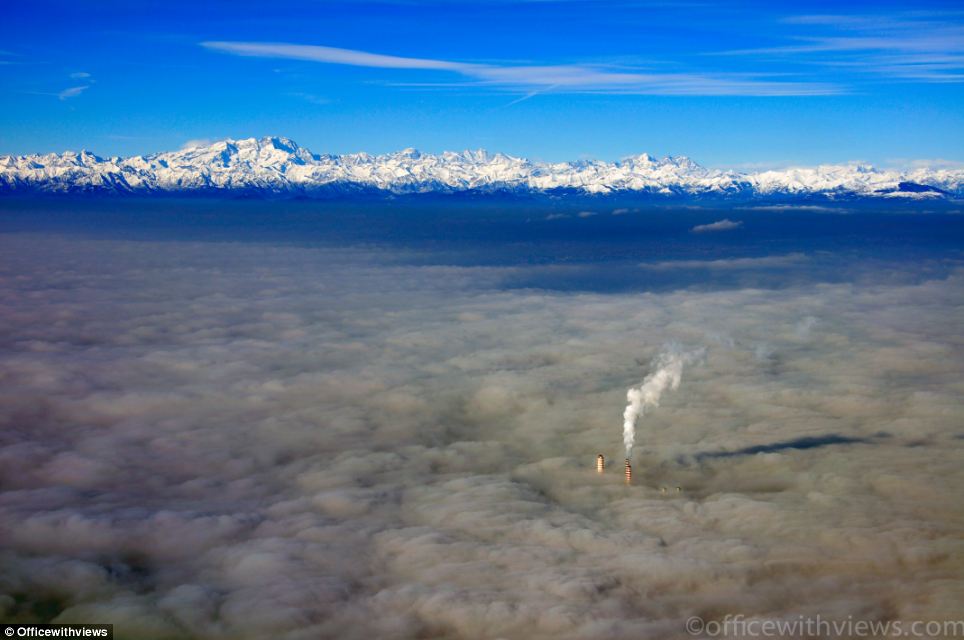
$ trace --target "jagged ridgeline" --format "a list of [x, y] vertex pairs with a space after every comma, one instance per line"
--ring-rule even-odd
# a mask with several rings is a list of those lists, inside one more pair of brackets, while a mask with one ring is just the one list
[[544, 163], [481, 150], [424, 154], [412, 149], [384, 155], [357, 154], [317, 155], [282, 136], [223, 141], [170, 152], [128, 157], [100, 157], [87, 151], [23, 156], [0, 156], [0, 193], [213, 193], [316, 197], [358, 194], [467, 193], [524, 193], [597, 195], [636, 194], [662, 199], [823, 198], [957, 199], [964, 197], [964, 169], [917, 169], [905, 172], [881, 169], [862, 164], [830, 165], [746, 173], [705, 168], [685, 157], [654, 158], [645, 154], [613, 162], [591, 161]]

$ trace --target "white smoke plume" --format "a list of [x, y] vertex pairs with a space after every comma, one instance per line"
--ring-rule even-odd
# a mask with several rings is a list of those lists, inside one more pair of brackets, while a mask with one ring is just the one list
[[630, 388], [627, 392], [628, 405], [624, 411], [623, 434], [626, 458], [630, 459], [635, 440], [636, 422], [649, 409], [658, 407], [662, 394], [667, 390], [676, 390], [680, 384], [683, 368], [702, 358], [705, 350], [701, 349], [685, 352], [677, 345], [670, 345], [655, 360], [655, 370], [647, 376], [639, 387]]

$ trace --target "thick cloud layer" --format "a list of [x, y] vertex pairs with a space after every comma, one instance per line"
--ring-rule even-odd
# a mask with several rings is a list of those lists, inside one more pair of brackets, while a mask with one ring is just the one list
[[[0, 236], [0, 605], [3, 619], [110, 622], [127, 638], [603, 638], [682, 637], [688, 615], [787, 618], [804, 614], [875, 619], [957, 618], [964, 598], [964, 455], [963, 271], [940, 278], [828, 284], [801, 283], [784, 288], [597, 295], [504, 288], [526, 278], [525, 267], [410, 266], [381, 252], [247, 244], [99, 240], [25, 234]], [[596, 475], [595, 454], [620, 462], [625, 389], [640, 383], [663, 344], [707, 349], [681, 386], [638, 423], [634, 486], [624, 487], [619, 463]], [[810, 269], [810, 257], [794, 255], [784, 266]]]

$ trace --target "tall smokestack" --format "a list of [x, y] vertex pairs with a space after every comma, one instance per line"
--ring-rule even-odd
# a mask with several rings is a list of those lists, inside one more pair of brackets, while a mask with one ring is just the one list
[[632, 467], [629, 459], [627, 458], [625, 461], [625, 483], [628, 485], [632, 483]]
[[596, 467], [598, 473], [603, 473], [605, 468], [605, 458], [603, 454], [597, 454]]

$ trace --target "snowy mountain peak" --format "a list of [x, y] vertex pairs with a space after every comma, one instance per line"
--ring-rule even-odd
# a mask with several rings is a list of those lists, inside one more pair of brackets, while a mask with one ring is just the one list
[[655, 159], [647, 153], [644, 152], [638, 155], [627, 158], [627, 162], [643, 165], [650, 165], [655, 163]]
[[708, 197], [805, 197], [964, 198], [964, 169], [883, 170], [866, 164], [828, 165], [742, 173], [705, 168], [685, 156], [655, 157], [645, 153], [612, 163], [589, 160], [551, 163], [537, 162], [481, 149], [428, 155], [411, 148], [383, 155], [360, 153], [341, 155], [316, 155], [286, 137], [273, 136], [260, 138], [228, 139], [145, 156], [101, 158], [88, 151], [22, 156], [0, 156], [0, 192], [102, 193], [205, 192], [241, 191], [270, 194], [319, 195], [370, 190], [392, 193], [513, 191], [542, 193], [564, 190], [588, 194], [637, 193], [661, 197], [703, 198]]

